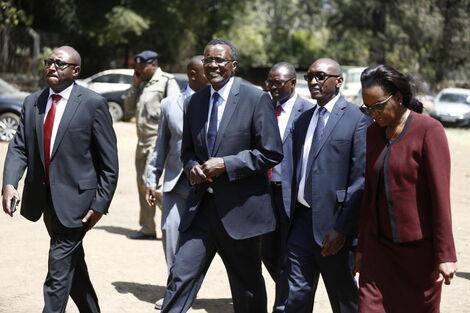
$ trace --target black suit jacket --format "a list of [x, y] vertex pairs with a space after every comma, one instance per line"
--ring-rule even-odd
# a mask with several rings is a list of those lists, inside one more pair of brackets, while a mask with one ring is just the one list
[[[118, 172], [118, 163], [116, 139], [106, 101], [103, 97], [88, 89], [74, 84], [57, 132], [51, 156], [49, 170], [50, 191], [53, 206], [58, 218], [63, 225], [70, 228], [83, 226], [81, 220], [89, 209], [106, 214], [117, 184]], [[3, 186], [10, 184], [16, 188], [27, 167], [27, 171], [21, 204], [21, 214], [28, 219], [34, 221], [38, 220], [47, 204], [48, 192], [45, 180], [43, 142], [43, 127], [45, 111], [50, 89], [44, 89], [27, 97], [24, 102], [20, 124], [14, 139], [10, 142], [4, 168]]]
[[[227, 171], [215, 179], [210, 185], [213, 189], [216, 206], [223, 225], [228, 234], [235, 239], [245, 239], [273, 231], [276, 225], [269, 189], [267, 170], [282, 161], [282, 144], [272, 103], [268, 94], [251, 86], [241, 83], [240, 79], [235, 77], [218, 130], [214, 151], [214, 157], [223, 157]], [[194, 93], [188, 104], [184, 121], [181, 158], [184, 165], [184, 170], [189, 171], [195, 164], [203, 164], [209, 157], [206, 140], [206, 134], [210, 94], [210, 86]], [[210, 183], [204, 183], [193, 187], [188, 200], [188, 207], [181, 220], [180, 231], [186, 231], [191, 224], [197, 211], [202, 198], [207, 191]]]

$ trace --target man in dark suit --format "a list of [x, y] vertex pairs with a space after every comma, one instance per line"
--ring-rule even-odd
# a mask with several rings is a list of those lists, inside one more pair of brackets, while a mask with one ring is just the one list
[[233, 76], [237, 67], [235, 47], [228, 41], [215, 38], [206, 45], [203, 62], [205, 74], [212, 85], [196, 92], [191, 98], [186, 110], [184, 122], [181, 159], [190, 180], [194, 185], [188, 198], [187, 207], [181, 219], [179, 248], [171, 271], [163, 305], [162, 312], [186, 312], [192, 304], [215, 253], [220, 255], [226, 267], [231, 287], [235, 312], [266, 313], [266, 292], [261, 270], [261, 235], [273, 231], [276, 225], [269, 189], [267, 170], [280, 162], [282, 158], [282, 147], [273, 107], [270, 98], [266, 93], [245, 84]]
[[11, 204], [19, 202], [18, 183], [27, 167], [21, 207], [21, 214], [29, 220], [37, 221], [44, 212], [44, 221], [51, 239], [50, 245], [47, 276], [44, 285], [45, 313], [64, 312], [70, 295], [81, 312], [100, 312], [97, 297], [90, 280], [85, 262], [82, 241], [85, 233], [95, 225], [102, 216], [106, 214], [115, 190], [118, 176], [118, 164], [116, 140], [107, 104], [104, 98], [90, 90], [76, 85], [74, 81], [80, 72], [80, 55], [72, 47], [64, 46], [54, 50], [45, 63], [45, 79], [49, 88], [37, 92], [27, 97], [24, 102], [20, 124], [16, 134], [9, 146], [5, 162], [3, 180], [3, 197], [2, 202], [5, 213], [14, 216]]
[[354, 240], [358, 221], [358, 212], [363, 190], [365, 158], [365, 131], [372, 120], [360, 112], [358, 107], [348, 102], [338, 94], [343, 80], [339, 64], [331, 59], [318, 59], [311, 66], [305, 76], [313, 99], [317, 100], [317, 105], [300, 116], [294, 124], [293, 143], [294, 176], [292, 194], [293, 219], [289, 234], [287, 246], [289, 293], [285, 308], [285, 313], [301, 313], [312, 312], [315, 293], [320, 273], [325, 284], [333, 313], [350, 313], [357, 312], [357, 284], [352, 273]]
[[296, 71], [292, 64], [285, 62], [281, 62], [274, 65], [269, 72], [266, 82], [267, 88], [271, 95], [274, 105], [280, 133], [282, 141], [284, 158], [281, 163], [268, 172], [268, 176], [270, 180], [270, 187], [277, 220], [277, 227], [275, 231], [264, 235], [262, 239], [262, 260], [276, 284], [276, 291], [273, 312], [284, 312], [284, 304], [288, 294], [288, 283], [285, 269], [286, 259], [286, 251], [287, 233], [289, 225], [291, 194], [292, 168], [293, 168], [292, 155], [292, 142], [291, 129], [294, 122], [302, 113], [313, 107], [312, 103], [296, 95], [295, 91], [296, 81]]

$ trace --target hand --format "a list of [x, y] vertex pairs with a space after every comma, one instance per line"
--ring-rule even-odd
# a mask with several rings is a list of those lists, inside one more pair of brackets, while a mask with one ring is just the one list
[[362, 253], [357, 251], [355, 255], [355, 260], [353, 272], [355, 276], [355, 274], [360, 272], [360, 270], [362, 259]]
[[157, 192], [157, 188], [155, 187], [146, 187], [145, 194], [145, 200], [148, 205], [148, 206], [152, 207], [157, 204], [160, 203], [161, 203], [161, 196], [159, 192]]
[[346, 240], [346, 235], [340, 233], [333, 229], [331, 229], [326, 235], [323, 241], [321, 254], [322, 256], [335, 255], [343, 246]]
[[13, 212], [11, 212], [11, 207], [10, 209], [12, 199], [15, 198], [18, 204], [20, 200], [19, 201], [20, 197], [19, 194], [15, 188], [11, 185], [7, 185], [3, 188], [2, 192], [3, 196], [2, 197], [2, 204], [4, 212], [12, 217], [13, 217]]
[[451, 281], [453, 278], [457, 270], [456, 262], [447, 262], [445, 263], [441, 263], [438, 265], [439, 277], [437, 280], [439, 282], [443, 280], [446, 285], [450, 285]]
[[87, 228], [86, 226], [86, 231], [88, 231], [92, 228], [93, 228], [96, 223], [100, 220], [103, 214], [101, 213], [90, 209], [82, 220], [83, 224], [88, 223]]
[[220, 175], [225, 172], [225, 164], [223, 158], [217, 157], [213, 157], [208, 160], [203, 164], [202, 164], [201, 168], [203, 172], [206, 176], [210, 182], [212, 182], [212, 178], [214, 178]]
[[189, 178], [191, 182], [195, 184], [199, 184], [204, 182], [208, 180], [201, 167], [201, 165], [196, 165], [192, 167], [189, 173]]

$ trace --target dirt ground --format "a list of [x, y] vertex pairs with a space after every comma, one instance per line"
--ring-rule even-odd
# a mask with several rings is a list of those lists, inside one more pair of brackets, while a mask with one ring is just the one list
[[[102, 312], [115, 313], [128, 313], [157, 312], [153, 307], [154, 302], [163, 296], [166, 283], [167, 271], [164, 259], [161, 240], [153, 241], [133, 241], [125, 237], [138, 228], [138, 213], [133, 156], [136, 139], [134, 123], [115, 123], [119, 146], [120, 176], [118, 187], [109, 212], [86, 237], [84, 242], [87, 262], [90, 274], [100, 301]], [[42, 221], [33, 224], [17, 214], [13, 218], [1, 213], [0, 221], [0, 313], [24, 313], [41, 312], [43, 303], [42, 285], [47, 269], [48, 236]], [[452, 195], [454, 231], [459, 261], [459, 271], [451, 286], [444, 286], [442, 305], [442, 313], [453, 313], [470, 312], [470, 224], [470, 167], [470, 130], [447, 129], [451, 149], [453, 165], [452, 174]], [[216, 257], [211, 266], [191, 312], [226, 313], [232, 312], [231, 297], [227, 276], [220, 258]], [[315, 303], [315, 312], [323, 313], [331, 312], [326, 294], [322, 283], [320, 283]], [[265, 275], [269, 307], [271, 307], [274, 293], [274, 284], [265, 270]], [[0, 159], [2, 171], [7, 147], [7, 143], [0, 143]], [[71, 300], [67, 308], [67, 313], [79, 312]]]

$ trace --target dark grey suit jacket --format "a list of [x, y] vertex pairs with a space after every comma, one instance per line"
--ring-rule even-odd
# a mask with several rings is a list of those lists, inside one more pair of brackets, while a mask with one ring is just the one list
[[[330, 229], [346, 234], [351, 239], [356, 236], [358, 223], [359, 208], [364, 187], [365, 156], [366, 148], [366, 130], [372, 120], [361, 112], [357, 106], [348, 102], [341, 96], [334, 106], [323, 132], [319, 149], [316, 155], [312, 169], [313, 173], [312, 178], [313, 205], [312, 210], [313, 232], [316, 243], [321, 246], [325, 235]], [[308, 127], [316, 106], [302, 114], [294, 124], [293, 137], [293, 154], [295, 170], [292, 193], [292, 209], [295, 208], [300, 180], [302, 161], [303, 148]]]
[[[218, 130], [214, 151], [214, 157], [223, 157], [227, 171], [215, 179], [210, 185], [214, 191], [214, 200], [223, 225], [228, 234], [235, 239], [245, 239], [273, 231], [276, 225], [275, 217], [269, 192], [269, 184], [267, 176], [267, 170], [282, 161], [282, 145], [274, 111], [271, 100], [268, 94], [243, 83], [235, 77]], [[203, 164], [209, 157], [206, 141], [206, 134], [210, 94], [210, 86], [193, 94], [187, 106], [184, 122], [181, 159], [187, 172], [196, 164]], [[188, 199], [188, 207], [181, 220], [180, 231], [184, 232], [190, 227], [202, 199], [210, 183], [204, 183], [193, 187]]]
[[[106, 214], [117, 184], [118, 172], [118, 163], [116, 139], [106, 100], [98, 94], [86, 88], [74, 84], [57, 132], [51, 156], [49, 170], [50, 191], [53, 205], [58, 218], [63, 225], [70, 228], [83, 226], [81, 220], [89, 209]], [[43, 142], [43, 128], [44, 116], [50, 89], [44, 89], [27, 97], [24, 102], [20, 124], [14, 139], [10, 142], [5, 162], [3, 177], [3, 186], [10, 184], [16, 188], [26, 168], [28, 169], [25, 182], [21, 204], [21, 214], [29, 220], [37, 221], [47, 205], [48, 192], [45, 180]]]
[[312, 103], [297, 95], [297, 98], [292, 109], [282, 140], [282, 145], [284, 157], [281, 163], [282, 183], [282, 196], [284, 205], [284, 209], [288, 217], [292, 216], [291, 215], [291, 196], [292, 188], [291, 184], [293, 176], [293, 172], [292, 145], [292, 136], [293, 124], [302, 113], [313, 107]]

